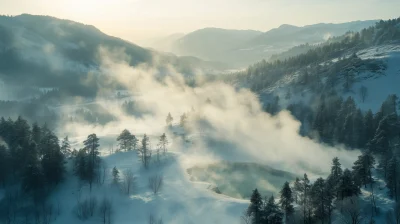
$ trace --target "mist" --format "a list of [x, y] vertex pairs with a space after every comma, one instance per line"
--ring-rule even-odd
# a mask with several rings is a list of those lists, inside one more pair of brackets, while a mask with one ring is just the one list
[[[264, 112], [256, 95], [246, 89], [237, 89], [227, 84], [220, 82], [205, 82], [196, 87], [190, 87], [185, 84], [184, 75], [174, 70], [172, 66], [167, 68], [166, 72], [144, 64], [132, 68], [128, 62], [131, 58], [121, 49], [116, 51], [100, 48], [97, 56], [102, 59], [100, 69], [92, 74], [99, 76], [110, 81], [116, 81], [128, 92], [132, 94], [128, 99], [134, 100], [137, 108], [142, 114], [136, 117], [127, 115], [121, 109], [122, 100], [108, 99], [108, 95], [115, 93], [115, 90], [102, 86], [97, 94], [96, 102], [104, 107], [118, 119], [103, 126], [96, 126], [74, 122], [58, 128], [58, 133], [81, 139], [94, 132], [101, 137], [116, 136], [124, 129], [128, 129], [134, 134], [141, 138], [144, 133], [154, 136], [158, 136], [165, 132], [170, 136], [175, 135], [171, 132], [184, 132], [184, 139], [173, 138], [171, 150], [182, 152], [182, 164], [183, 168], [203, 163], [222, 160], [260, 163], [279, 169], [297, 174], [307, 173], [311, 175], [326, 175], [330, 170], [330, 161], [335, 157], [339, 157], [344, 167], [350, 167], [358, 151], [345, 151], [341, 146], [331, 147], [320, 144], [308, 138], [299, 135], [300, 123], [287, 111], [283, 111], [274, 117]], [[189, 119], [183, 131], [178, 127], [174, 129], [166, 128], [165, 118], [169, 112], [174, 118], [174, 126], [178, 126], [180, 117], [183, 113], [187, 113]], [[62, 108], [63, 113], [68, 113], [69, 107]], [[202, 75], [200, 71], [196, 79], [201, 80]], [[192, 142], [189, 146], [185, 140]]]

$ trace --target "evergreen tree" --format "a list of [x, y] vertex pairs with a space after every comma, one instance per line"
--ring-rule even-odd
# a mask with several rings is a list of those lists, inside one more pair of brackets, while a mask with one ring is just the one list
[[338, 157], [336, 157], [332, 160], [331, 175], [333, 179], [333, 180], [338, 181], [342, 175], [343, 173], [343, 171], [341, 167], [341, 164]]
[[167, 126], [171, 126], [173, 121], [173, 118], [169, 112], [166, 119], [166, 122]]
[[86, 181], [88, 177], [87, 173], [88, 168], [87, 167], [87, 162], [88, 164], [87, 158], [89, 157], [86, 148], [83, 148], [78, 151], [74, 161], [74, 172], [76, 176], [78, 176], [81, 181]]
[[285, 213], [286, 224], [288, 221], [289, 217], [293, 214], [294, 210], [292, 203], [294, 202], [294, 201], [291, 188], [290, 187], [289, 182], [285, 182], [285, 183], [281, 191], [280, 192], [280, 204], [282, 209]]
[[328, 212], [327, 211], [328, 204], [326, 204], [327, 199], [326, 198], [327, 194], [326, 190], [325, 183], [324, 179], [320, 178], [318, 178], [313, 185], [311, 191], [311, 195], [314, 213], [317, 219], [319, 219], [323, 224], [324, 222]]
[[43, 154], [42, 158], [41, 163], [43, 169], [43, 173], [45, 177], [48, 184], [52, 185], [56, 185], [62, 181], [65, 169], [64, 164], [64, 157], [61, 151], [58, 139], [52, 132], [48, 131], [43, 133], [42, 134], [42, 138], [40, 142], [40, 147]]
[[117, 137], [117, 141], [119, 142], [120, 149], [127, 151], [132, 150], [130, 149], [134, 148], [135, 136], [134, 136], [126, 129], [124, 130], [123, 130], [121, 134]]
[[345, 198], [360, 194], [360, 190], [358, 186], [356, 184], [354, 180], [350, 170], [346, 169], [345, 169], [341, 178], [339, 182], [339, 186], [338, 189], [340, 193], [339, 192], [341, 201], [342, 200]]
[[42, 170], [40, 166], [39, 161], [36, 155], [36, 149], [34, 144], [33, 144], [30, 149], [32, 153], [28, 154], [27, 157], [26, 164], [22, 173], [22, 181], [21, 186], [24, 192], [28, 193], [28, 194], [32, 195], [35, 204], [37, 204], [43, 201], [45, 194], [44, 196], [45, 188], [44, 190], [45, 178], [42, 171]]
[[0, 185], [6, 186], [4, 185], [6, 184], [9, 174], [10, 176], [10, 168], [9, 170], [10, 162], [10, 156], [8, 151], [6, 147], [0, 143]]
[[142, 145], [141, 149], [139, 151], [140, 157], [143, 164], [145, 168], [148, 168], [150, 164], [151, 154], [150, 146], [150, 142], [149, 138], [145, 133], [141, 142], [142, 144]]
[[273, 196], [271, 196], [265, 204], [263, 209], [262, 210], [262, 214], [261, 223], [272, 224], [282, 224], [283, 222], [283, 214], [279, 208], [278, 204], [275, 203], [275, 200]]
[[294, 183], [294, 187], [293, 187], [294, 189], [293, 194], [294, 192], [294, 197], [295, 203], [299, 203], [301, 199], [301, 195], [302, 189], [300, 179], [296, 177], [296, 179]]
[[41, 129], [38, 125], [37, 123], [33, 123], [32, 128], [32, 141], [36, 143], [37, 144], [39, 144], [41, 139]]
[[160, 137], [159, 144], [158, 142], [158, 147], [162, 150], [164, 154], [167, 152], [167, 146], [169, 142], [168, 141], [167, 137], [165, 133], [163, 133]]
[[263, 202], [261, 196], [258, 191], [259, 190], [255, 189], [252, 194], [250, 201], [250, 204], [247, 210], [247, 215], [251, 217], [251, 223], [254, 224], [260, 224], [261, 222], [262, 214], [262, 210]]
[[92, 189], [92, 185], [97, 175], [98, 170], [100, 161], [99, 152], [99, 138], [95, 135], [97, 134], [92, 134], [87, 137], [87, 138], [83, 143], [88, 153], [88, 157], [86, 162], [86, 166], [87, 172], [86, 171], [87, 180], [89, 184], [90, 188], [90, 190]]
[[306, 173], [304, 176], [302, 180], [301, 181], [301, 186], [302, 198], [300, 202], [303, 208], [303, 214], [304, 220], [307, 220], [308, 218], [308, 223], [312, 222], [311, 221], [311, 204], [310, 191], [311, 187], [310, 182]]
[[187, 117], [186, 113], [183, 113], [180, 118], [180, 126], [184, 127], [187, 121]]
[[331, 185], [329, 186], [332, 193], [336, 195], [336, 197], [339, 197], [339, 183], [341, 178], [343, 174], [343, 170], [342, 170], [340, 162], [338, 157], [335, 157], [332, 161], [331, 172], [328, 178], [327, 183], [329, 183]]
[[375, 164], [375, 160], [373, 156], [370, 152], [371, 151], [366, 151], [361, 155], [360, 155], [356, 161], [354, 163], [353, 170], [354, 178], [358, 186], [364, 185], [366, 188], [366, 185], [370, 183], [372, 184], [373, 182], [371, 169], [373, 168]]
[[388, 167], [387, 179], [386, 177], [387, 186], [389, 189], [389, 196], [393, 198], [395, 198], [396, 201], [399, 201], [400, 193], [400, 167], [399, 162], [396, 156], [394, 156], [390, 159]]
[[370, 142], [373, 138], [375, 133], [374, 121], [373, 114], [371, 110], [368, 110], [364, 117], [365, 139], [366, 142]]
[[112, 171], [113, 181], [111, 182], [115, 185], [118, 185], [120, 180], [119, 173], [118, 169], [115, 167], [114, 167]]
[[66, 157], [69, 157], [71, 154], [71, 148], [70, 143], [67, 135], [63, 140], [61, 144], [61, 150], [62, 154]]
[[[338, 186], [337, 182], [332, 179], [330, 174], [325, 183], [325, 188], [324, 192], [325, 194], [324, 201], [325, 199], [324, 205], [326, 208], [326, 215], [328, 219], [328, 224], [332, 223], [331, 222], [332, 212], [334, 208], [333, 204], [334, 198], [335, 200], [335, 195], [337, 196], [338, 189], [337, 185]], [[341, 178], [340, 176], [339, 179]]]

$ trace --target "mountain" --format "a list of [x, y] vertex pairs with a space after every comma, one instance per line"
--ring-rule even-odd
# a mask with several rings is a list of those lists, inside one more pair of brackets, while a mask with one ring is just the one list
[[334, 36], [340, 36], [349, 31], [356, 32], [368, 27], [372, 26], [378, 21], [374, 20], [367, 21], [359, 21], [337, 24], [317, 24], [300, 27], [284, 24], [279, 27], [263, 33], [263, 32], [248, 30], [227, 30], [215, 28], [207, 28], [195, 31], [175, 41], [171, 48], [171, 52], [181, 55], [190, 55], [209, 60], [224, 62], [236, 67], [244, 67], [263, 59], [269, 59], [273, 54], [278, 54], [298, 45], [305, 44], [314, 44], [321, 43]]
[[[47, 16], [39, 16], [25, 14], [13, 17], [0, 16], [0, 79], [7, 83], [16, 83], [20, 85], [63, 88], [71, 93], [81, 95], [93, 95], [103, 80], [97, 76], [90, 77], [96, 79], [89, 82], [84, 82], [89, 78], [89, 73], [97, 71], [101, 64], [100, 49], [107, 49], [125, 60], [132, 66], [144, 63], [156, 67], [171, 65], [184, 74], [191, 75], [197, 69], [213, 70], [223, 68], [222, 64], [208, 62], [195, 58], [188, 59], [169, 54], [160, 53], [103, 33], [93, 26]], [[126, 57], [122, 54], [122, 50]]]
[[378, 20], [370, 20], [366, 21], [356, 21], [344, 23], [336, 24], [328, 23], [330, 24], [323, 23], [311, 25], [300, 27], [289, 25], [284, 24], [277, 28], [273, 29], [258, 36], [246, 44], [248, 46], [267, 45], [277, 47], [282, 47], [284, 48], [291, 47], [307, 43], [311, 44], [318, 43], [325, 41], [329, 38], [335, 36], [340, 36], [344, 34], [349, 31], [357, 32], [365, 28], [375, 25]]
[[143, 41], [139, 42], [140, 45], [145, 47], [149, 47], [159, 50], [157, 51], [171, 52], [173, 43], [184, 36], [186, 35], [183, 33], [175, 33], [165, 37], [148, 39]]
[[[348, 34], [332, 39], [312, 48], [307, 45], [298, 47], [298, 49], [309, 48], [307, 52], [296, 56], [292, 56], [284, 61], [276, 61], [270, 62], [262, 61], [250, 66], [247, 70], [226, 78], [241, 86], [250, 88], [259, 95], [267, 109], [273, 113], [278, 109], [292, 108], [301, 105], [303, 115], [297, 118], [304, 123], [309, 122], [310, 116], [305, 114], [318, 108], [319, 103], [332, 97], [353, 98], [356, 105], [364, 112], [371, 109], [374, 113], [378, 111], [383, 102], [392, 94], [400, 95], [397, 85], [400, 81], [400, 18], [391, 20], [378, 22], [375, 26], [364, 29], [360, 32]], [[308, 112], [305, 112], [304, 107], [308, 107]], [[298, 112], [293, 112], [295, 116]], [[368, 92], [363, 94], [360, 92]]]
[[179, 55], [190, 55], [202, 58], [207, 60], [222, 59], [228, 50], [233, 49], [242, 43], [250, 40], [261, 34], [261, 31], [247, 30], [229, 30], [217, 28], [206, 28], [204, 29], [198, 30], [188, 34], [181, 38], [176, 41], [172, 46], [173, 52]]

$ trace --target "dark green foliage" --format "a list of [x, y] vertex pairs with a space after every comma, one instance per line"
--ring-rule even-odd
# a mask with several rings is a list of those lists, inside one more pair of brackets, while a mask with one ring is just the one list
[[0, 186], [5, 186], [6, 183], [8, 178], [10, 175], [10, 158], [11, 158], [7, 149], [0, 141]]
[[61, 182], [63, 178], [65, 170], [64, 165], [64, 158], [60, 151], [60, 147], [58, 143], [58, 138], [50, 130], [45, 127], [40, 128], [36, 123], [32, 125], [32, 129], [26, 120], [19, 116], [14, 122], [12, 119], [5, 120], [4, 118], [0, 118], [0, 139], [4, 140], [0, 145], [0, 181], [2, 185], [13, 184], [20, 184], [23, 191], [33, 198], [35, 203], [43, 202], [47, 193], [49, 193], [53, 186]]
[[374, 168], [375, 162], [375, 160], [373, 156], [370, 151], [366, 151], [361, 155], [360, 155], [356, 161], [354, 163], [353, 169], [353, 173], [354, 179], [359, 187], [363, 184], [366, 188], [366, 185], [370, 183], [372, 184], [373, 182], [372, 175], [372, 171], [370, 171]]
[[121, 134], [117, 137], [117, 141], [119, 142], [119, 148], [122, 150], [128, 151], [133, 149], [136, 150], [137, 143], [138, 141], [135, 136], [130, 133], [126, 128], [125, 130], [123, 130]]
[[274, 196], [272, 196], [267, 200], [265, 200], [262, 210], [261, 224], [282, 224], [283, 222], [283, 214], [280, 209], [278, 205], [275, 202]]
[[292, 191], [290, 187], [289, 182], [285, 182], [285, 183], [281, 191], [280, 192], [280, 203], [281, 209], [285, 212], [286, 220], [287, 221], [288, 221], [290, 216], [293, 214], [294, 210], [294, 208], [292, 204], [294, 201]]
[[112, 183], [116, 185], [118, 185], [120, 180], [119, 173], [118, 169], [116, 167], [115, 166], [112, 171], [113, 180]]
[[140, 156], [141, 161], [146, 169], [148, 168], [150, 164], [150, 160], [152, 155], [150, 147], [150, 140], [149, 138], [145, 133], [141, 142], [142, 144], [142, 145], [138, 152]]
[[262, 198], [257, 189], [256, 188], [253, 192], [253, 193], [250, 200], [250, 204], [247, 210], [247, 215], [251, 217], [251, 223], [254, 224], [260, 224], [262, 219], [262, 209], [263, 203]]
[[42, 137], [39, 146], [42, 153], [42, 157], [41, 164], [43, 168], [43, 174], [46, 179], [47, 183], [51, 185], [55, 185], [59, 184], [62, 180], [65, 169], [64, 164], [64, 156], [58, 143], [59, 141], [57, 137], [53, 133], [46, 129], [42, 133]]
[[71, 154], [72, 153], [70, 143], [67, 135], [63, 140], [61, 144], [61, 150], [62, 154], [66, 157], [69, 157]]
[[399, 161], [397, 158], [397, 156], [393, 156], [389, 161], [388, 167], [386, 180], [387, 182], [387, 186], [389, 189], [389, 195], [397, 201], [399, 201], [400, 195], [400, 166]]
[[347, 169], [345, 169], [342, 176], [339, 181], [338, 192], [339, 190], [339, 197], [342, 201], [345, 198], [359, 195], [360, 194], [360, 190], [353, 178], [351, 171]]
[[87, 150], [87, 157], [85, 162], [86, 168], [86, 180], [89, 184], [91, 190], [92, 186], [92, 185], [97, 175], [97, 173], [99, 169], [100, 160], [99, 155], [99, 138], [95, 135], [97, 134], [92, 134], [87, 137], [87, 139], [83, 142], [86, 152]]

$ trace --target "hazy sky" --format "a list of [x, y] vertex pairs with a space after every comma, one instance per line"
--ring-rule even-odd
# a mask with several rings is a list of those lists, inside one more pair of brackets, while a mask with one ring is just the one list
[[94, 25], [108, 34], [121, 37], [135, 42], [159, 36], [163, 36], [179, 32], [187, 32], [206, 27], [217, 27], [235, 29], [253, 29], [265, 31], [283, 24], [304, 25], [322, 22], [331, 22], [336, 23], [357, 20], [399, 18], [400, 0], [0, 0], [0, 14], [17, 15], [23, 13], [48, 15]]

